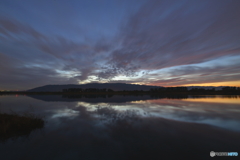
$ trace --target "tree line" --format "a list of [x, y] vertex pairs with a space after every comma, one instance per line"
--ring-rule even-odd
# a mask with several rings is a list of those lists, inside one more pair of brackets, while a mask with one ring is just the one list
[[[188, 90], [188, 88], [186, 87], [165, 87], [161, 88], [152, 88], [151, 87], [150, 92], [163, 92], [161, 91], [170, 92], [214, 92], [216, 91], [215, 88], [208, 89], [202, 88], [193, 88]], [[240, 87], [224, 87], [220, 90], [217, 91], [227, 91], [236, 92], [240, 92]]]
[[104, 89], [92, 88], [88, 88], [84, 89], [80, 88], [67, 88], [69, 89], [64, 89], [61, 91], [66, 92], [113, 92], [113, 90], [112, 89], [102, 88]]
[[[138, 90], [123, 90], [119, 92], [149, 92], [153, 93], [158, 92], [208, 92], [206, 91], [212, 92], [216, 91], [215, 88], [210, 89], [200, 88], [193, 88], [189, 90], [188, 89], [187, 87], [158, 87], [154, 88], [150, 88], [148, 91]], [[67, 89], [63, 89], [62, 92], [80, 93], [83, 92], [91, 92], [98, 93], [106, 92], [111, 93], [109, 92], [114, 92], [114, 90], [107, 88], [101, 88], [103, 89], [95, 88], [88, 88], [84, 89], [80, 88], [69, 88]], [[223, 87], [220, 91], [240, 91], [240, 87]]]

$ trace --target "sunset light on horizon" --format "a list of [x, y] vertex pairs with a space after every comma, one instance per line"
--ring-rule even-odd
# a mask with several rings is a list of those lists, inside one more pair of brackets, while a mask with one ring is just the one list
[[189, 0], [120, 0], [105, 0], [101, 1], [95, 0], [73, 0], [69, 1], [59, 0], [11, 0], [1, 0], [0, 7], [0, 90], [24, 90], [40, 86], [51, 84], [120, 83], [162, 86], [166, 87], [181, 86], [233, 86], [240, 87], [240, 0], [199, 0], [195, 1]]

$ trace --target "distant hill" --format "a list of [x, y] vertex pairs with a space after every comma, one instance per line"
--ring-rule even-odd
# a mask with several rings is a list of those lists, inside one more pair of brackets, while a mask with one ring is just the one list
[[[152, 88], [163, 88], [160, 86], [156, 86], [138, 85], [133, 84], [117, 83], [91, 83], [87, 84], [82, 84], [76, 85], [76, 84], [58, 85], [47, 85], [39, 87], [37, 87], [26, 91], [33, 92], [59, 92], [63, 90], [63, 89], [76, 88], [80, 88], [84, 89], [89, 88], [94, 88], [101, 89], [105, 88], [107, 89], [111, 89], [115, 91], [121, 91], [126, 90], [130, 91], [137, 90], [149, 91]], [[187, 90], [191, 90], [193, 88], [206, 89], [211, 89], [215, 88], [215, 90], [222, 90], [223, 87], [227, 87], [225, 86], [214, 87], [212, 86], [185, 86], [189, 89]]]
[[90, 83], [88, 84], [83, 84], [77, 85], [73, 84], [61, 85], [47, 85], [35, 88], [28, 90], [30, 92], [58, 92], [64, 90], [62, 89], [75, 88], [80, 88], [84, 89], [89, 88], [96, 88], [101, 89], [105, 88], [107, 89], [111, 89], [115, 91], [130, 90], [128, 91], [136, 90], [140, 90], [147, 91], [151, 89], [149, 88], [156, 88], [161, 86], [156, 86], [138, 85], [133, 84], [117, 83]]

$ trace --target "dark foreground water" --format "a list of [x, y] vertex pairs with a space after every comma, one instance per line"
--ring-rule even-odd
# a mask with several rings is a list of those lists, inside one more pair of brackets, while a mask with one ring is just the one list
[[[1, 112], [11, 112], [11, 110], [18, 113], [28, 112], [43, 116], [46, 122], [43, 129], [32, 131], [30, 135], [7, 140], [0, 143], [0, 160], [6, 160], [10, 159], [17, 160], [100, 160], [132, 160], [173, 159], [213, 159], [210, 155], [210, 151], [221, 152], [237, 152], [240, 154], [240, 96], [217, 96], [181, 97], [169, 98], [149, 96], [92, 96], [88, 97], [74, 96], [63, 96], [59, 95], [53, 96], [17, 96], [0, 96], [0, 108]], [[235, 157], [213, 157], [216, 159], [239, 159], [240, 156]]]

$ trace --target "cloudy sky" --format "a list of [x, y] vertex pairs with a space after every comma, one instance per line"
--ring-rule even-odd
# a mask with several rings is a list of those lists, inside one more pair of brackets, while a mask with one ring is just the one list
[[197, 85], [233, 85], [240, 86], [240, 0], [234, 0], [20, 0], [0, 0], [0, 90], [27, 89], [48, 84], [72, 84], [118, 82], [137, 84], [168, 86]]

